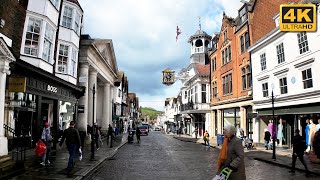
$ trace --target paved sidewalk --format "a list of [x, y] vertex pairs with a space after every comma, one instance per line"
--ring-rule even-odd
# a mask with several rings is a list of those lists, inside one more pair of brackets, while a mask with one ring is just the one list
[[[278, 148], [276, 150], [276, 160], [272, 160], [272, 155], [273, 151], [271, 150], [265, 150], [265, 148], [259, 147], [254, 150], [249, 150], [245, 149], [245, 154], [248, 158], [257, 160], [272, 164], [279, 166], [288, 168], [288, 171], [291, 167], [292, 159], [292, 150], [288, 149]], [[313, 174], [320, 175], [320, 160], [316, 160], [314, 159], [314, 155], [304, 155], [306, 162], [309, 169]], [[204, 142], [202, 138], [195, 139], [195, 138], [188, 135], [185, 135], [167, 134], [177, 139], [183, 141], [196, 143], [203, 144], [204, 146]], [[221, 149], [221, 145], [217, 146], [216, 140], [215, 136], [214, 138], [210, 138], [210, 145], [212, 148]], [[305, 171], [305, 169], [301, 162], [297, 159], [296, 164], [296, 170], [299, 171]]]
[[78, 161], [78, 155], [76, 152], [75, 156], [76, 164], [72, 171], [68, 174], [66, 169], [68, 161], [69, 154], [66, 148], [60, 150], [56, 153], [51, 156], [52, 161], [50, 165], [45, 167], [41, 166], [38, 158], [32, 157], [27, 159], [25, 164], [26, 170], [24, 174], [12, 178], [12, 180], [19, 180], [24, 179], [22, 180], [37, 179], [72, 179], [79, 180], [83, 178], [94, 169], [107, 159], [112, 157], [116, 152], [120, 148], [127, 143], [127, 134], [122, 134], [117, 136], [112, 148], [109, 147], [106, 142], [106, 139], [103, 140], [103, 144], [100, 149], [95, 151], [95, 161], [90, 161], [91, 155], [91, 144], [86, 144], [83, 151], [83, 157], [82, 161]]

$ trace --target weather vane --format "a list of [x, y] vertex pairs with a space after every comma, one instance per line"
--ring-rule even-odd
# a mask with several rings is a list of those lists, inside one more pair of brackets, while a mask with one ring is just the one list
[[199, 30], [201, 30], [201, 17], [199, 15], [198, 19], [199, 17]]

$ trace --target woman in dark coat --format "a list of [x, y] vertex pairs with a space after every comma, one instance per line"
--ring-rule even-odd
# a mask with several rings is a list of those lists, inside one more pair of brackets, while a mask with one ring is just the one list
[[230, 175], [229, 179], [244, 180], [246, 179], [245, 171], [244, 156], [244, 149], [242, 145], [241, 140], [235, 136], [236, 130], [236, 128], [232, 125], [226, 125], [223, 130], [224, 136], [224, 140], [220, 154], [218, 160], [218, 172], [219, 174], [221, 170], [226, 167], [230, 168], [232, 171], [231, 175]]

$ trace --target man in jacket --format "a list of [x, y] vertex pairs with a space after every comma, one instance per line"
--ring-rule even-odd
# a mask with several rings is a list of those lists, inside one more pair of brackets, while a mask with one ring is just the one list
[[295, 137], [294, 135], [292, 143], [293, 147], [292, 162], [292, 168], [290, 172], [294, 173], [295, 171], [295, 167], [296, 159], [299, 158], [299, 159], [304, 166], [308, 174], [310, 173], [306, 164], [303, 156], [304, 156], [305, 147], [305, 142], [304, 138], [298, 133], [300, 132], [299, 129], [296, 129], [295, 132]]
[[74, 167], [75, 163], [74, 162], [74, 155], [77, 149], [80, 148], [80, 138], [78, 130], [75, 127], [75, 122], [73, 121], [70, 122], [70, 127], [64, 131], [62, 139], [59, 145], [62, 146], [63, 143], [66, 138], [66, 143], [69, 153], [69, 158], [68, 165], [67, 169], [70, 170]]

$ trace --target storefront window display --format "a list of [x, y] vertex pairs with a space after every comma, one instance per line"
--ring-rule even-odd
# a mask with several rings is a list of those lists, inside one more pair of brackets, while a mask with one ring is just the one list
[[61, 137], [62, 133], [65, 129], [69, 128], [69, 123], [74, 120], [75, 108], [75, 104], [70, 102], [59, 101], [59, 108], [60, 106], [59, 113], [58, 125], [59, 133], [59, 137]]
[[[32, 94], [20, 92], [9, 92], [6, 98], [6, 103], [7, 105], [5, 109], [5, 124], [9, 127], [13, 129], [14, 129], [15, 134], [12, 133], [8, 131], [5, 132], [7, 137], [24, 137], [27, 138], [25, 142], [29, 142], [24, 146], [30, 147], [28, 146], [31, 146], [32, 141], [32, 137], [34, 133], [32, 128], [33, 126], [34, 120], [36, 116], [36, 100], [37, 96]], [[11, 139], [13, 138], [8, 138]]]
[[260, 116], [260, 134], [259, 138], [260, 143], [264, 143], [264, 129], [268, 129], [269, 132], [276, 138], [276, 142], [277, 146], [288, 146], [291, 142], [293, 134], [295, 117], [294, 115], [275, 115], [274, 118], [276, 126], [274, 128], [274, 122], [273, 124], [272, 116]]
[[[230, 109], [224, 109], [223, 112], [223, 127], [228, 124], [236, 126], [240, 124], [240, 116], [239, 111], [240, 113], [240, 108], [232, 108]], [[239, 128], [241, 127], [236, 127]]]

